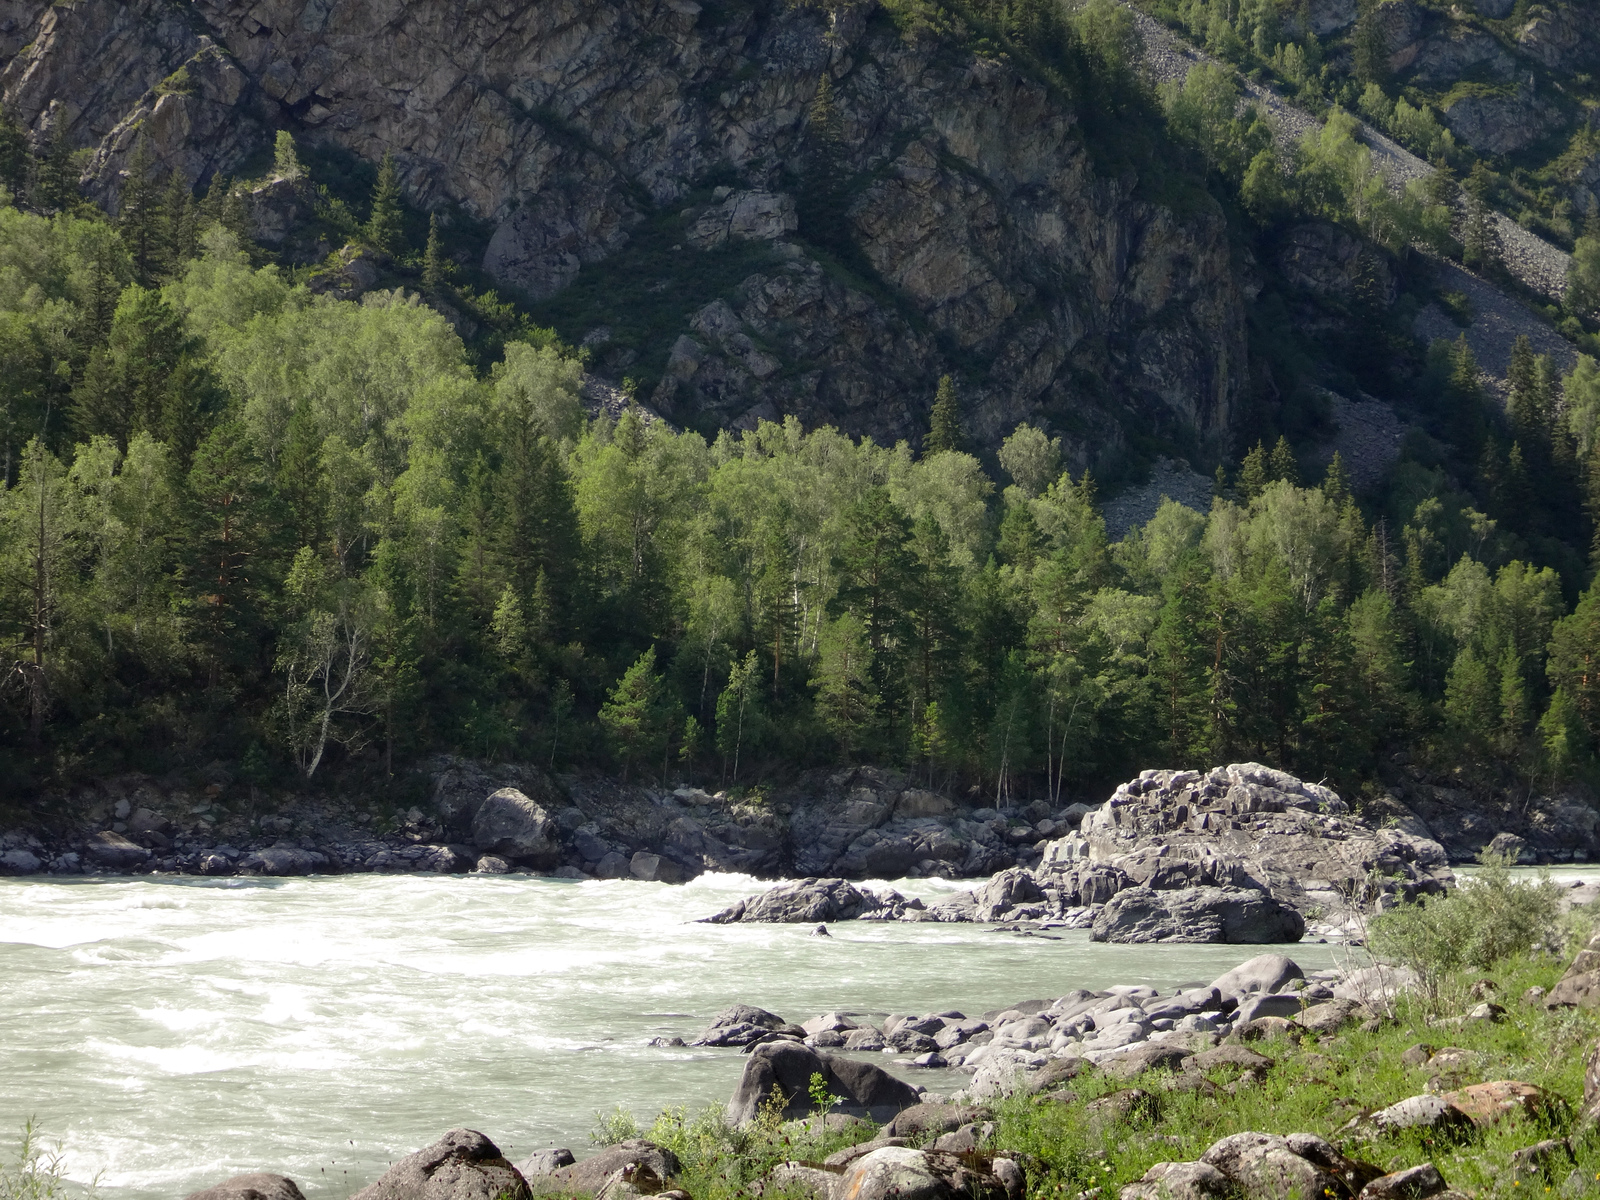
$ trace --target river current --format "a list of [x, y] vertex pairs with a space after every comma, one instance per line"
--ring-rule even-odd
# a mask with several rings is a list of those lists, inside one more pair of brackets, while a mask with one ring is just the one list
[[[649, 1047], [653, 1036], [692, 1036], [718, 1010], [735, 1001], [759, 1005], [796, 1022], [832, 1009], [870, 1015], [958, 1008], [969, 1015], [1082, 987], [1142, 982], [1163, 989], [1210, 980], [1266, 946], [1097, 946], [1084, 930], [1029, 937], [972, 925], [841, 923], [824, 939], [805, 926], [696, 924], [697, 920], [766, 885], [738, 875], [706, 875], [684, 886], [533, 878], [359, 875], [311, 879], [196, 879], [0, 880], [0, 1156], [10, 1156], [26, 1117], [64, 1144], [69, 1175], [82, 1183], [97, 1175], [107, 1200], [172, 1200], [243, 1170], [288, 1173], [312, 1200], [342, 1200], [402, 1156], [461, 1124], [487, 1132], [513, 1160], [554, 1145], [585, 1155], [595, 1113], [622, 1104], [646, 1124], [665, 1106], [725, 1103], [745, 1062], [737, 1050]], [[884, 1054], [873, 1059], [937, 1093], [955, 1089], [967, 1076], [911, 1070]], [[1283, 948], [1308, 970], [1343, 962], [1350, 950], [1306, 944]], [[894, 886], [930, 901], [967, 884], [906, 879]]]

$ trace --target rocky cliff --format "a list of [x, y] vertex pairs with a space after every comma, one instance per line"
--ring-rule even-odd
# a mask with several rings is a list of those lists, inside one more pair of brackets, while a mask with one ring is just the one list
[[[1118, 444], [1127, 425], [1188, 441], [1217, 439], [1237, 407], [1247, 358], [1244, 301], [1222, 219], [1204, 199], [1181, 212], [1150, 200], [1137, 173], [1097, 168], [1071, 101], [1003, 58], [981, 57], [868, 3], [833, 15], [767, 0], [408, 4], [380, 0], [83, 0], [69, 5], [7, 0], [0, 4], [0, 87], [6, 109], [42, 142], [62, 130], [74, 146], [92, 148], [83, 183], [111, 203], [141, 137], [160, 171], [174, 169], [195, 185], [265, 163], [275, 129], [289, 128], [303, 144], [328, 143], [371, 161], [393, 151], [412, 203], [487, 230], [481, 264], [501, 285], [537, 302], [572, 340], [586, 339], [602, 368], [644, 379], [656, 406], [676, 421], [709, 429], [788, 414], [889, 440], [921, 435], [938, 375], [954, 370], [962, 381], [969, 432], [991, 445], [1021, 419], [1046, 420], [1069, 436], [1081, 463]], [[826, 77], [838, 116], [838, 203], [806, 226], [795, 214], [816, 142], [806, 115]], [[632, 331], [582, 327], [596, 311], [566, 298], [629, 289], [668, 298], [669, 318]]]

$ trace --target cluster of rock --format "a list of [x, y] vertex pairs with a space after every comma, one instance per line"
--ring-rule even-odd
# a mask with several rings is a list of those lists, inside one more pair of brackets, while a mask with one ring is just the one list
[[1090, 927], [1093, 940], [1126, 943], [1167, 942], [1281, 943], [1299, 941], [1309, 926], [1325, 938], [1346, 939], [1360, 934], [1362, 914], [1376, 906], [1440, 892], [1454, 882], [1445, 853], [1436, 842], [1395, 827], [1374, 827], [1354, 816], [1334, 791], [1259, 764], [1243, 762], [1207, 771], [1148, 771], [1120, 786], [1103, 806], [1083, 813], [1078, 828], [1044, 844], [1038, 866], [1004, 870], [979, 889], [928, 907], [890, 891], [857, 889], [839, 879], [807, 878], [748, 899], [709, 919], [713, 921], [824, 921], [857, 918], [923, 921], [1025, 922], [1047, 927]]

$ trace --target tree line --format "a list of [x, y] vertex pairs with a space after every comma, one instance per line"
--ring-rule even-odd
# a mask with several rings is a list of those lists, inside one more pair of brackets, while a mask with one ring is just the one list
[[1024, 424], [998, 450], [998, 477], [960, 446], [957, 387], [945, 382], [924, 453], [785, 422], [705, 440], [629, 409], [617, 420], [584, 412], [581, 362], [547, 334], [513, 339], [490, 370], [478, 371], [446, 319], [398, 288], [351, 302], [311, 294], [274, 265], [254, 266], [225, 220], [195, 221], [191, 256], [157, 258], [104, 218], [0, 208], [0, 336], [6, 340], [4, 490], [0, 495], [0, 628], [6, 648], [3, 751], [19, 779], [229, 760], [260, 780], [388, 773], [434, 750], [608, 767], [638, 778], [749, 784], [791, 766], [872, 759], [937, 782], [975, 781], [998, 799], [1068, 792], [1145, 765], [1254, 757], [1354, 784], [1397, 748], [1537, 781], [1593, 773], [1600, 736], [1600, 590], [1531, 561], [1540, 488], [1564, 471], [1579, 491], [1595, 479], [1600, 370], [1587, 358], [1565, 380], [1520, 350], [1509, 424], [1498, 423], [1463, 344], [1434, 355], [1452, 408], [1476, 403], [1499, 514], [1416, 466], [1392, 512], [1360, 505], [1338, 460], [1308, 486], [1287, 443], [1248, 452], [1205, 514], [1171, 503], [1119, 538], [1107, 531], [1092, 478], [1063, 471], [1061, 442]]

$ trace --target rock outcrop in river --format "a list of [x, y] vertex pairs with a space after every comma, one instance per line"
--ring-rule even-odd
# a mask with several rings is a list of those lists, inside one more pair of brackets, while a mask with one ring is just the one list
[[1454, 881], [1440, 845], [1397, 828], [1375, 828], [1353, 815], [1334, 791], [1253, 762], [1208, 771], [1149, 771], [1119, 787], [1105, 805], [1083, 817], [1080, 829], [1047, 844], [1038, 867], [1006, 869], [974, 892], [928, 908], [893, 893], [865, 893], [839, 880], [807, 879], [752, 898], [708, 919], [717, 922], [870, 919], [1027, 922], [1045, 926], [1092, 927], [1094, 940], [1116, 942], [1290, 942], [1299, 940], [1310, 922], [1322, 936], [1344, 938], [1358, 933], [1361, 914], [1375, 905], [1439, 892]]

